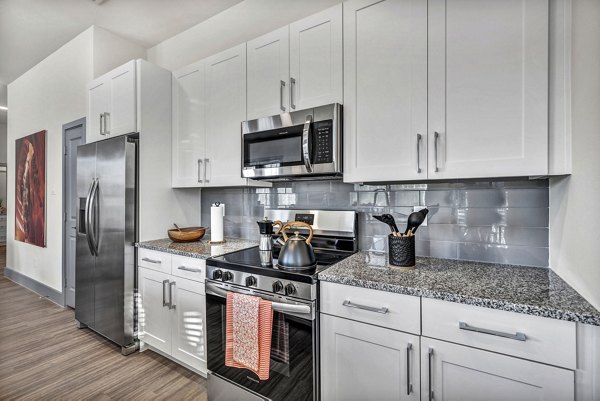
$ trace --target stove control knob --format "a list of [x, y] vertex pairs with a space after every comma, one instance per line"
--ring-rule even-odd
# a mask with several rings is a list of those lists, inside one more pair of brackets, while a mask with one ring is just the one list
[[231, 272], [227, 271], [226, 270], [223, 274], [222, 279], [224, 282], [227, 281], [231, 281], [233, 278], [233, 274]]
[[245, 282], [246, 286], [249, 287], [256, 286], [257, 282], [256, 277], [252, 276], [248, 276], [250, 277], [246, 277]]
[[290, 283], [285, 286], [285, 295], [292, 295], [296, 293], [296, 289], [294, 285]]
[[278, 280], [279, 281], [276, 281], [272, 284], [273, 292], [279, 292], [283, 290], [283, 286], [282, 282]]
[[215, 280], [220, 280], [222, 278], [223, 274], [222, 270], [218, 269], [213, 271], [212, 279]]

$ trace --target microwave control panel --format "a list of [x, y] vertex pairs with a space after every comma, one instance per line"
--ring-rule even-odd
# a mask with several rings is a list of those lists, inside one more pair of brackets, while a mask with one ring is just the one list
[[316, 164], [333, 162], [333, 120], [327, 120], [325, 121], [318, 121], [314, 123], [314, 163]]

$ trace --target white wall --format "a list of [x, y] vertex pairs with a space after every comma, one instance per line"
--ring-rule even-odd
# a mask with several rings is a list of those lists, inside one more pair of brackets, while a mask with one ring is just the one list
[[8, 156], [7, 199], [14, 199], [15, 173], [15, 152], [14, 145], [16, 139], [43, 130], [47, 130], [46, 181], [46, 247], [42, 248], [14, 240], [14, 205], [9, 201], [7, 221], [7, 267], [60, 292], [62, 291], [62, 151], [62, 125], [85, 116], [86, 112], [86, 84], [94, 78], [94, 73], [101, 73], [111, 69], [139, 55], [139, 47], [127, 44], [124, 40], [97, 27], [90, 27], [21, 76], [8, 85]]
[[43, 130], [47, 130], [46, 144], [47, 148], [46, 167], [46, 249], [14, 240], [15, 221], [15, 211], [13, 202], [8, 203], [7, 230], [7, 267], [27, 276], [61, 292], [62, 262], [62, 151], [62, 125], [82, 117], [86, 114], [85, 86], [93, 77], [93, 62], [92, 51], [93, 29], [88, 29], [8, 85], [8, 105], [10, 112], [8, 116], [8, 199], [14, 199], [15, 173], [15, 139]]
[[598, 154], [600, 150], [600, 23], [600, 0], [573, 0], [572, 82], [572, 175], [568, 177], [550, 179], [550, 266], [566, 281], [599, 310], [600, 308], [600, 246], [599, 240], [600, 208], [600, 168], [598, 164]]
[[148, 61], [170, 70], [174, 70], [244, 42], [332, 6], [341, 2], [341, 0], [246, 0], [230, 8], [191, 28], [148, 49]]
[[122, 64], [129, 60], [141, 58], [146, 60], [146, 49], [119, 36], [105, 29], [93, 26], [94, 34], [93, 52], [94, 66], [93, 77], [96, 78], [110, 71], [117, 66]]

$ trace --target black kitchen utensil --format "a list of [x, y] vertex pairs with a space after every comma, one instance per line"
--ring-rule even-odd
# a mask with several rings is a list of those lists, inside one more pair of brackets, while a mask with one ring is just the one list
[[404, 235], [406, 235], [410, 232], [415, 233], [417, 229], [423, 222], [425, 218], [428, 213], [428, 209], [426, 208], [415, 212], [411, 213], [408, 218], [406, 232], [405, 230]]
[[396, 233], [399, 231], [397, 226], [395, 222], [395, 220], [391, 214], [384, 214], [382, 215], [374, 215], [373, 217], [378, 220], [386, 224], [390, 227], [392, 234]]

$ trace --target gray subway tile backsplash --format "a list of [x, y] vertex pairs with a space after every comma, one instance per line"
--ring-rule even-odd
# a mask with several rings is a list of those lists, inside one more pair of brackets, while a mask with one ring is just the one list
[[225, 235], [243, 238], [254, 238], [258, 236], [256, 221], [263, 217], [264, 208], [302, 208], [340, 210], [356, 210], [358, 214], [360, 249], [378, 249], [387, 252], [387, 226], [375, 220], [373, 214], [392, 213], [401, 229], [406, 223], [407, 216], [413, 211], [414, 206], [429, 207], [428, 226], [421, 227], [417, 233], [416, 250], [418, 255], [457, 259], [548, 267], [548, 253], [549, 197], [547, 180], [514, 180], [509, 181], [493, 181], [379, 185], [345, 184], [339, 181], [315, 181], [275, 183], [272, 188], [208, 188], [202, 190], [202, 225], [210, 225], [210, 205], [217, 201], [226, 203]]

